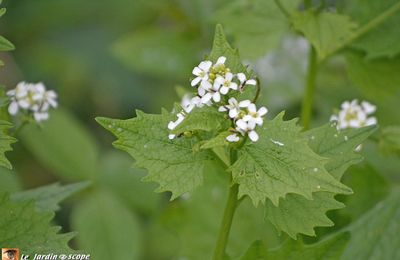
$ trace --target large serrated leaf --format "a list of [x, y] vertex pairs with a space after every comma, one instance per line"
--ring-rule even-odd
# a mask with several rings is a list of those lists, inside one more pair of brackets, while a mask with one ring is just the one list
[[158, 192], [171, 191], [173, 199], [185, 193], [193, 190], [203, 182], [203, 171], [204, 163], [212, 158], [207, 151], [193, 152], [194, 139], [190, 138], [177, 138], [173, 140], [168, 139], [169, 132], [167, 128], [168, 122], [176, 116], [165, 111], [160, 115], [146, 114], [137, 110], [137, 117], [132, 119], [125, 120], [121, 120], [102, 118], [97, 118], [97, 121], [104, 127], [115, 135], [119, 139], [113, 144], [118, 148], [127, 152], [136, 160], [136, 167], [148, 169], [149, 173], [143, 180], [156, 182], [160, 184], [157, 190]]
[[233, 176], [233, 181], [239, 184], [239, 197], [247, 195], [252, 199], [253, 203], [257, 206], [259, 202], [265, 202], [267, 198], [276, 206], [278, 206], [280, 198], [284, 198], [288, 193], [293, 193], [301, 195], [308, 199], [312, 199], [312, 193], [318, 191], [324, 191], [343, 194], [351, 194], [351, 189], [342, 184], [331, 176], [324, 167], [328, 159], [318, 156], [308, 145], [307, 139], [300, 133], [300, 127], [296, 124], [297, 120], [283, 121], [283, 112], [274, 119], [265, 122], [263, 127], [259, 131], [260, 141], [246, 145], [241, 149], [239, 158], [231, 168]]
[[59, 254], [73, 253], [73, 250], [68, 247], [67, 242], [75, 235], [71, 233], [67, 234], [57, 234], [61, 227], [51, 226], [49, 222], [53, 219], [55, 213], [49, 212], [41, 213], [37, 212], [33, 201], [14, 203], [16, 202], [11, 202], [8, 196], [4, 194], [0, 196], [0, 243], [2, 247], [18, 247], [24, 255], [25, 254], [34, 255], [35, 253], [44, 254], [50, 253]]
[[[315, 192], [311, 201], [296, 194], [288, 194], [285, 199], [280, 200], [279, 207], [275, 207], [271, 202], [266, 202], [267, 210], [266, 217], [276, 226], [278, 230], [283, 231], [290, 235], [292, 238], [296, 238], [298, 233], [315, 236], [314, 227], [332, 226], [333, 222], [326, 217], [326, 211], [342, 208], [345, 205], [335, 200], [333, 193], [325, 192]], [[329, 173], [339, 181], [348, 167], [361, 161], [363, 157], [353, 150], [377, 129], [375, 126], [366, 127], [358, 129], [351, 129], [338, 131], [335, 124], [328, 124], [308, 131], [303, 134], [309, 141], [309, 146], [318, 154], [329, 159], [325, 167]]]

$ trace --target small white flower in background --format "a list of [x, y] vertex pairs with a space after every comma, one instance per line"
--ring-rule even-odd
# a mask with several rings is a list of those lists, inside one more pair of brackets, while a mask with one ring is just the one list
[[221, 112], [225, 112], [229, 110], [229, 117], [233, 119], [237, 117], [239, 114], [241, 110], [241, 108], [247, 108], [251, 103], [251, 101], [249, 100], [244, 100], [239, 102], [233, 97], [228, 100], [228, 105], [223, 106], [219, 107], [219, 111]]
[[22, 110], [33, 114], [34, 119], [38, 122], [46, 120], [49, 118], [48, 112], [50, 108], [56, 108], [58, 104], [57, 101], [57, 93], [51, 90], [47, 91], [43, 83], [39, 83], [35, 84], [32, 83], [20, 82], [15, 89], [8, 91], [7, 94], [10, 98], [11, 102], [8, 109], [9, 113], [14, 116], [18, 114], [20, 110]]
[[202, 107], [205, 105], [201, 102], [201, 98], [199, 96], [191, 97], [191, 95], [187, 94], [182, 98], [181, 105], [183, 109], [186, 113], [190, 113], [195, 107]]
[[339, 113], [331, 116], [330, 121], [337, 121], [337, 128], [339, 129], [354, 128], [358, 128], [366, 126], [373, 125], [377, 124], [377, 118], [369, 115], [373, 114], [376, 110], [376, 106], [373, 105], [366, 101], [362, 101], [360, 105], [357, 100], [350, 101], [352, 102], [347, 101], [343, 102], [341, 106]]
[[256, 104], [250, 103], [247, 108], [248, 110], [248, 114], [243, 117], [243, 120], [246, 122], [251, 122], [253, 123], [261, 126], [263, 123], [263, 119], [262, 117], [267, 114], [268, 110], [266, 109], [268, 108], [262, 107], [258, 110], [257, 109], [255, 105]]

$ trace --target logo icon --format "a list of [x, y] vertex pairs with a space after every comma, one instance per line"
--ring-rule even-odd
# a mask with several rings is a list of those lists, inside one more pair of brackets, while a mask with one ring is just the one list
[[20, 260], [20, 253], [18, 248], [2, 248], [2, 252], [1, 250], [2, 255], [0, 256], [2, 256], [1, 260]]

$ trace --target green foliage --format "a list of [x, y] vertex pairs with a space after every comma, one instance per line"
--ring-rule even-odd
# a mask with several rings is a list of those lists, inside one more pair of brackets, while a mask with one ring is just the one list
[[134, 215], [122, 204], [109, 193], [101, 192], [97, 192], [92, 194], [84, 200], [75, 208], [72, 217], [72, 224], [75, 229], [80, 231], [77, 237], [78, 244], [95, 259], [101, 260], [118, 259], [139, 259], [140, 255], [140, 229]]
[[241, 259], [242, 260], [265, 260], [269, 259], [280, 260], [286, 260], [311, 259], [315, 260], [319, 259], [324, 260], [331, 259], [329, 260], [339, 259], [345, 249], [350, 237], [348, 233], [343, 232], [325, 239], [317, 243], [309, 245], [305, 245], [300, 241], [296, 241], [289, 239], [287, 240], [278, 248], [268, 251], [262, 241], [255, 241], [250, 247]]
[[382, 131], [381, 138], [379, 143], [379, 147], [381, 151], [385, 154], [398, 154], [400, 157], [400, 126], [389, 126], [382, 129]]
[[274, 205], [278, 206], [279, 202], [279, 198], [284, 198], [287, 193], [295, 193], [303, 196], [308, 199], [312, 199], [312, 193], [318, 191], [325, 191], [343, 194], [351, 194], [351, 189], [345, 186], [335, 179], [326, 171], [324, 166], [327, 160], [313, 152], [308, 146], [307, 139], [302, 136], [300, 132], [300, 127], [296, 125], [297, 120], [283, 121], [283, 112], [274, 119], [266, 122], [259, 132], [260, 138], [258, 142], [244, 146], [236, 163], [231, 167], [234, 181], [239, 184], [239, 196], [249, 195], [256, 207], [260, 201], [264, 203], [267, 198], [271, 200]]
[[400, 82], [400, 76], [398, 72], [400, 68], [400, 58], [392, 58], [394, 59], [385, 58], [370, 60], [366, 59], [359, 53], [351, 52], [346, 55], [347, 65], [347, 71], [350, 78], [353, 82], [355, 86], [359, 88], [366, 95], [371, 98], [381, 97], [382, 98], [386, 98], [391, 95], [395, 95], [398, 93]]
[[125, 120], [121, 120], [102, 118], [97, 118], [97, 121], [105, 128], [114, 134], [118, 139], [114, 144], [114, 146], [129, 153], [136, 161], [136, 167], [148, 169], [149, 173], [143, 180], [157, 182], [161, 185], [157, 188], [157, 192], [172, 191], [172, 200], [185, 193], [193, 190], [203, 183], [203, 171], [204, 163], [212, 159], [208, 151], [203, 151], [193, 152], [193, 148], [196, 138], [181, 138], [172, 140], [168, 140], [168, 136], [169, 132], [167, 128], [168, 122], [175, 119], [174, 115], [163, 110], [162, 114], [158, 115], [146, 114], [137, 110], [137, 117], [132, 119]]
[[[352, 46], [367, 53], [367, 58], [388, 57], [393, 57], [400, 52], [400, 48], [398, 44], [400, 38], [398, 34], [398, 25], [400, 22], [400, 13], [396, 13], [382, 22], [383, 23], [374, 28], [358, 39]], [[391, 9], [394, 8], [398, 8], [399, 4], [397, 0], [379, 1], [357, 0], [346, 1], [345, 9], [345, 13], [349, 14], [355, 21], [361, 25], [364, 25]]]
[[316, 50], [320, 59], [322, 59], [333, 52], [346, 40], [352, 37], [354, 33], [354, 30], [357, 26], [348, 16], [335, 13], [324, 12], [318, 13], [311, 11], [306, 11], [302, 12], [298, 12], [293, 14], [291, 21], [295, 29], [303, 33], [305, 37], [309, 40]]
[[12, 137], [7, 134], [8, 129], [12, 127], [11, 123], [8, 122], [3, 120], [0, 120], [0, 166], [7, 167], [5, 168], [11, 169], [12, 167], [11, 163], [9, 161], [5, 156], [5, 152], [10, 151], [12, 150], [11, 145], [12, 143], [16, 142], [16, 139]]
[[53, 219], [55, 213], [49, 212], [45, 212], [41, 213], [36, 211], [34, 201], [22, 202], [11, 202], [8, 195], [0, 195], [0, 226], [2, 227], [0, 230], [0, 244], [4, 247], [18, 247], [23, 253], [32, 255], [36, 253], [44, 254], [51, 253], [72, 253], [73, 251], [68, 247], [67, 243], [74, 235], [70, 233], [68, 234], [57, 234], [61, 227], [51, 226], [49, 222]]
[[60, 209], [59, 203], [65, 199], [73, 194], [78, 192], [88, 187], [91, 182], [82, 182], [78, 183], [61, 186], [59, 183], [52, 184], [29, 190], [22, 191], [15, 193], [11, 194], [11, 200], [16, 201], [25, 201], [34, 200], [35, 202], [36, 209], [40, 211], [55, 211]]
[[20, 138], [24, 144], [39, 161], [46, 167], [59, 176], [68, 180], [82, 180], [92, 178], [96, 170], [97, 156], [98, 152], [97, 147], [93, 138], [81, 125], [74, 117], [65, 111], [59, 109], [51, 114], [51, 120], [44, 122], [42, 129], [35, 125], [28, 125], [20, 132]]
[[400, 216], [400, 191], [398, 187], [395, 187], [387, 198], [379, 203], [372, 209], [365, 214], [359, 219], [348, 227], [345, 229], [351, 232], [351, 239], [342, 257], [343, 260], [374, 259], [384, 259], [382, 260], [397, 259], [400, 257], [400, 253], [398, 249], [400, 245], [400, 238], [398, 235], [400, 231], [400, 224], [398, 220]]
[[[280, 11], [274, 1], [253, 0], [249, 1], [241, 0], [235, 0], [221, 8], [214, 16], [214, 20], [219, 23], [222, 23], [228, 35], [233, 35], [236, 46], [238, 46], [243, 57], [255, 59], [263, 55], [268, 51], [277, 46], [282, 36], [288, 28], [288, 23], [286, 18]], [[293, 8], [297, 5], [299, 1], [285, 1], [284, 5]]]
[[[314, 192], [311, 200], [300, 196], [296, 194], [288, 194], [285, 198], [280, 200], [279, 207], [275, 206], [271, 203], [267, 201], [267, 212], [266, 217], [276, 226], [279, 231], [284, 231], [295, 239], [298, 233], [315, 236], [314, 228], [318, 226], [332, 226], [333, 222], [325, 215], [327, 211], [343, 208], [345, 205], [335, 200], [335, 193], [323, 192]], [[303, 134], [307, 139], [309, 145], [313, 151], [328, 160], [324, 167], [335, 179], [340, 180], [349, 166], [358, 163], [362, 160], [362, 156], [354, 152], [354, 149], [376, 130], [374, 126], [357, 129], [351, 129], [338, 131], [335, 124], [327, 124], [321, 127], [308, 131]]]

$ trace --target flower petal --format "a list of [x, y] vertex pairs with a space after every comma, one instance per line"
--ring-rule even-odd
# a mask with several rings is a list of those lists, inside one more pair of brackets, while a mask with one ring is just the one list
[[197, 85], [201, 80], [201, 77], [198, 77], [194, 78], [191, 82], [191, 86], [193, 87]]
[[226, 60], [226, 57], [222, 56], [220, 56], [217, 60], [216, 64], [224, 64]]
[[239, 135], [238, 137], [236, 133], [235, 133], [233, 134], [232, 134], [226, 137], [226, 140], [229, 142], [238, 142], [240, 140]]
[[222, 86], [219, 91], [220, 91], [221, 94], [226, 95], [228, 93], [229, 89], [228, 87], [224, 86]]
[[239, 102], [239, 107], [243, 108], [247, 108], [251, 103], [251, 101], [249, 100], [244, 100]]
[[250, 131], [248, 134], [249, 137], [251, 141], [255, 142], [258, 141], [259, 137], [259, 135], [253, 130], [254, 131]]
[[212, 66], [212, 62], [210, 61], [202, 61], [199, 65], [198, 67], [205, 72], [208, 72], [211, 66]]
[[266, 107], [262, 107], [258, 110], [257, 114], [260, 116], [265, 116], [263, 115], [267, 114], [268, 110]]

